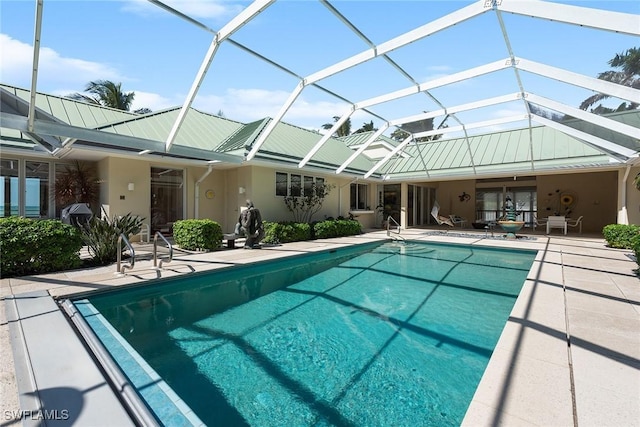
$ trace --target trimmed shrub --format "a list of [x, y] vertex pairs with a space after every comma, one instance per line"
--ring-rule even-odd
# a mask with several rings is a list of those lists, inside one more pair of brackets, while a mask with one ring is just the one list
[[284, 222], [264, 222], [265, 236], [263, 240], [264, 243], [274, 244], [308, 240], [311, 240], [311, 226], [306, 223]]
[[632, 249], [632, 243], [637, 237], [640, 232], [640, 226], [632, 224], [630, 225], [620, 224], [611, 224], [603, 227], [603, 234], [608, 246], [613, 248]]
[[[128, 237], [132, 235], [139, 233], [144, 219], [137, 216], [133, 216], [129, 213], [123, 216], [115, 216], [112, 218], [101, 218], [93, 215], [87, 223], [80, 223], [79, 226], [83, 240], [92, 258], [93, 265], [106, 265], [117, 261], [118, 249], [118, 239], [121, 233]], [[123, 243], [120, 250], [123, 252], [127, 249], [125, 244]]]
[[315, 238], [321, 239], [326, 238], [338, 237], [356, 235], [362, 233], [361, 225], [357, 220], [351, 220], [340, 219], [336, 220], [327, 220], [318, 222], [314, 224], [314, 232]]
[[357, 235], [362, 234], [362, 226], [359, 221], [355, 220], [348, 220], [345, 219], [341, 220], [336, 220], [338, 232], [338, 236], [346, 236]]
[[332, 238], [338, 236], [338, 230], [336, 225], [336, 221], [332, 220], [327, 220], [323, 221], [317, 222], [313, 224], [313, 233], [314, 237], [318, 239]]
[[330, 219], [322, 221], [316, 222], [312, 224], [292, 222], [264, 222], [265, 234], [264, 243], [276, 244], [289, 242], [310, 240], [316, 238], [320, 239], [361, 234], [362, 230], [359, 222], [355, 220], [337, 220]]
[[[638, 234], [632, 241], [632, 245], [631, 249], [633, 250], [636, 260], [636, 262], [640, 268], [640, 234]], [[637, 272], [640, 273], [640, 271]]]
[[78, 230], [74, 227], [56, 220], [37, 220], [14, 216], [12, 217], [0, 218], [0, 277], [10, 277], [37, 274], [73, 269], [82, 265], [79, 252], [83, 245], [82, 239]]
[[209, 219], [189, 219], [176, 221], [173, 226], [173, 235], [175, 243], [180, 247], [187, 250], [213, 250], [217, 249], [221, 246], [223, 236], [222, 229], [219, 223]]

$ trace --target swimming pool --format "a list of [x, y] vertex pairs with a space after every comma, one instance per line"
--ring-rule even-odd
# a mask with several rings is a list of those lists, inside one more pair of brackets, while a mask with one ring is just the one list
[[[440, 244], [411, 242], [366, 245], [187, 277], [157, 282], [147, 286], [109, 292], [73, 302], [163, 423], [272, 426], [299, 425], [459, 425], [533, 262], [536, 252]], [[166, 402], [173, 402], [178, 411], [168, 411]], [[151, 392], [159, 387], [164, 394], [163, 398]]]

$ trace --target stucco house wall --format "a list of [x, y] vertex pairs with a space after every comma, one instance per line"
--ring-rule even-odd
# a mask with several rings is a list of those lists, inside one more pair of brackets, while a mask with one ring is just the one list
[[554, 206], [558, 206], [557, 199], [563, 191], [571, 192], [577, 196], [577, 202], [571, 214], [572, 219], [584, 216], [583, 223], [583, 231], [590, 232], [600, 232], [605, 225], [617, 223], [617, 201], [618, 175], [616, 171], [549, 175], [542, 175], [537, 178], [538, 208], [541, 218], [553, 214]]
[[636, 224], [640, 225], [640, 190], [637, 189], [633, 182], [634, 178], [640, 173], [640, 165], [639, 167], [630, 168], [630, 172], [626, 184], [626, 193], [627, 203], [626, 203], [628, 219], [630, 224]]

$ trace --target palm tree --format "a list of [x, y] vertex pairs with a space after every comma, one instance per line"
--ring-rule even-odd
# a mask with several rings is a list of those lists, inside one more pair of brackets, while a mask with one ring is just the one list
[[121, 83], [117, 83], [107, 80], [90, 81], [85, 87], [85, 91], [91, 95], [80, 93], [75, 93], [68, 96], [69, 98], [89, 103], [113, 108], [125, 111], [129, 111], [132, 103], [135, 96], [135, 92], [123, 93], [121, 87]]
[[[344, 123], [340, 126], [335, 134], [337, 137], [341, 137], [350, 135], [351, 133], [351, 121], [349, 117]], [[322, 128], [328, 130], [332, 128], [333, 126], [340, 118], [339, 116], [333, 116], [334, 123], [327, 123], [322, 125]]]
[[363, 126], [354, 132], [354, 134], [368, 132], [379, 130], [374, 126], [373, 121], [368, 122], [370, 123], [363, 123]]
[[[635, 47], [627, 50], [626, 52], [618, 54], [607, 63], [612, 67], [619, 70], [612, 70], [603, 72], [598, 75], [598, 79], [604, 80], [621, 85], [630, 87], [640, 89], [640, 49]], [[615, 110], [610, 108], [604, 107], [601, 103], [590, 111], [597, 114], [601, 114], [618, 111], [632, 110], [638, 108], [639, 104], [631, 102], [622, 102]], [[603, 94], [595, 94], [582, 102], [578, 108], [585, 110], [597, 103], [605, 99], [609, 98], [609, 95]]]

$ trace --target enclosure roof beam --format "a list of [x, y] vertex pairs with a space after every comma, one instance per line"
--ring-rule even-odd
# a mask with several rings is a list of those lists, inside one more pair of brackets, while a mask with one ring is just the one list
[[557, 130], [568, 135], [585, 141], [587, 144], [600, 151], [604, 150], [606, 154], [622, 162], [625, 162], [631, 158], [637, 158], [637, 153], [632, 150], [627, 149], [611, 142], [587, 133], [563, 124], [532, 113], [532, 120], [540, 124]]
[[387, 162], [401, 150], [413, 140], [413, 136], [410, 135], [391, 151], [382, 159], [375, 164], [364, 176], [365, 179], [368, 178], [383, 165]]
[[587, 27], [631, 35], [640, 35], [640, 27], [637, 15], [592, 8], [583, 7], [544, 1], [539, 1], [503, 0], [495, 7], [500, 11], [512, 13], [525, 16], [532, 17], [575, 25], [582, 27]]
[[604, 80], [586, 76], [544, 64], [520, 58], [516, 58], [516, 68], [559, 81], [588, 89], [632, 102], [640, 104], [640, 90]]
[[399, 48], [462, 22], [481, 14], [489, 10], [484, 5], [484, 0], [473, 2], [472, 4], [403, 34], [379, 45], [334, 64], [308, 76], [305, 80], [307, 84], [313, 83], [326, 78], [337, 73], [341, 72]]
[[323, 135], [321, 139], [315, 144], [303, 159], [299, 162], [298, 167], [302, 168], [319, 150], [338, 130], [350, 117], [354, 111], [353, 105], [349, 110], [342, 115], [333, 125], [329, 131]]
[[526, 98], [531, 102], [576, 118], [583, 120], [628, 136], [636, 139], [640, 139], [640, 129], [608, 118], [603, 116], [584, 111], [550, 99], [540, 96], [534, 94], [528, 93]]
[[276, 0], [256, 0], [242, 11], [228, 23], [220, 29], [213, 39], [182, 107], [167, 138], [165, 145], [165, 150], [168, 151], [174, 142], [178, 132], [183, 123], [197, 93], [211, 64], [219, 46], [225, 40], [259, 14]]
[[348, 159], [336, 170], [336, 174], [339, 174], [351, 163], [361, 154], [381, 135], [389, 128], [389, 123], [385, 122], [382, 126], [369, 137]]
[[36, 12], [34, 30], [33, 60], [32, 65], [32, 74], [30, 92], [30, 99], [28, 113], [28, 128], [29, 132], [33, 132], [34, 128], [36, 99], [37, 83], [39, 64], [39, 57], [41, 41], [42, 18], [43, 6], [43, 0], [36, 0]]

